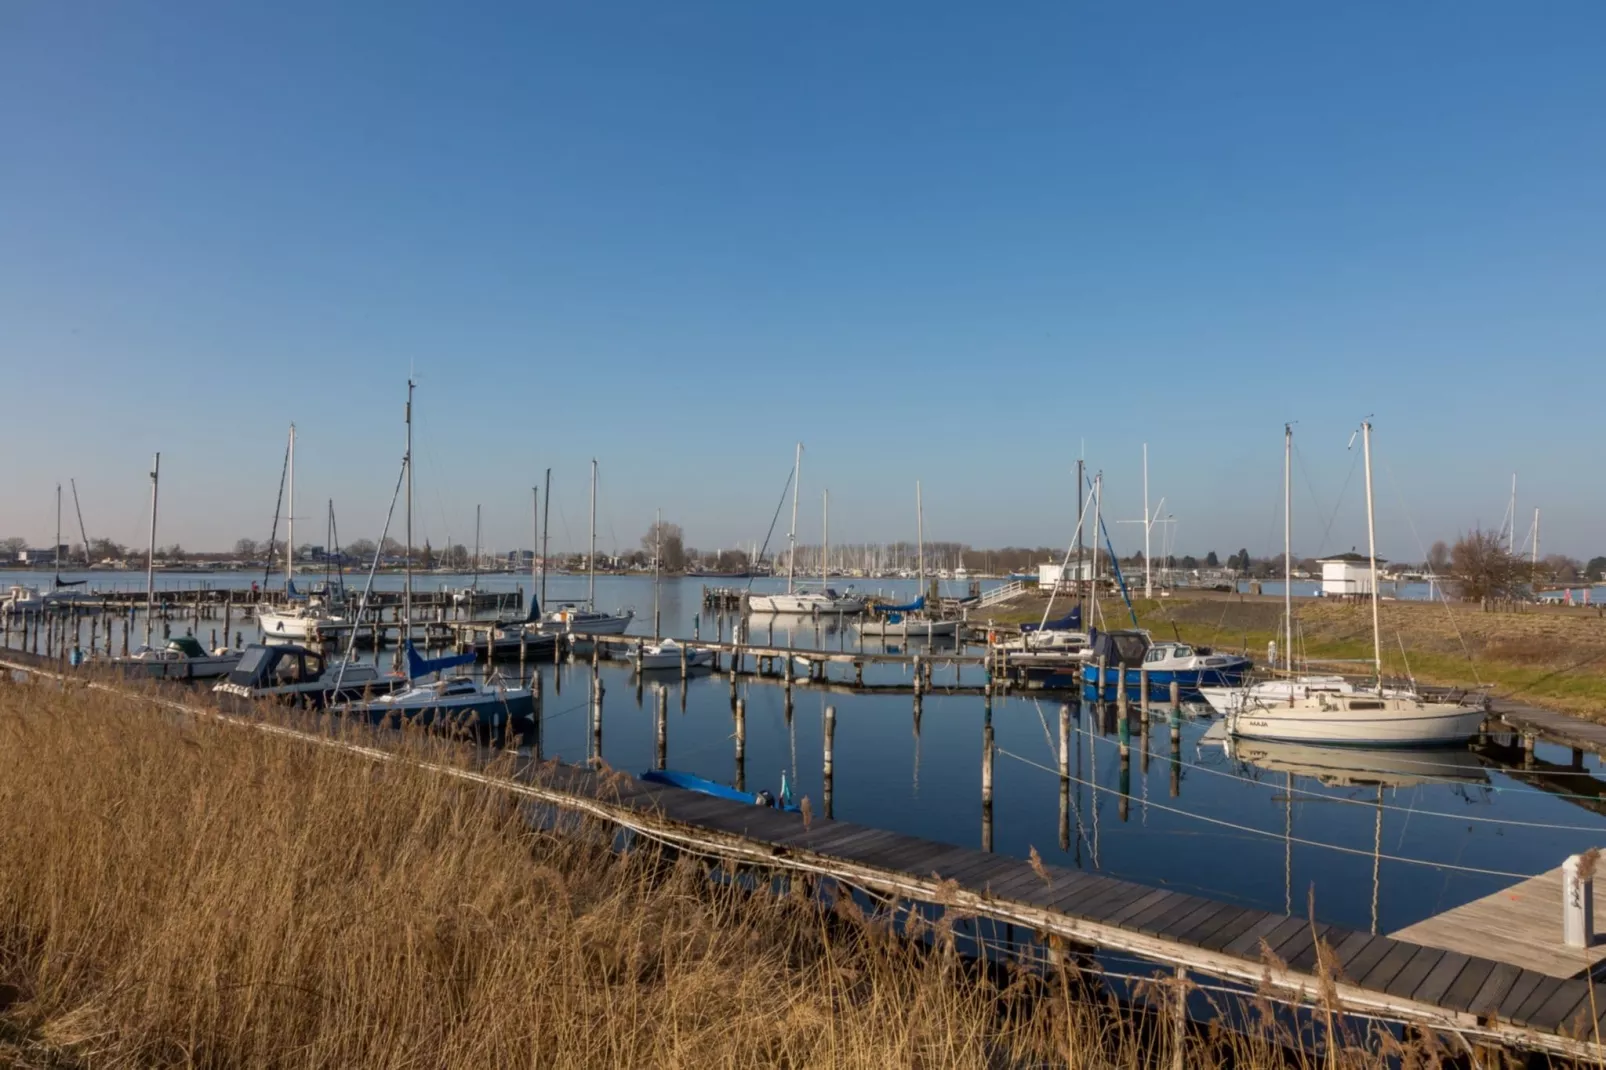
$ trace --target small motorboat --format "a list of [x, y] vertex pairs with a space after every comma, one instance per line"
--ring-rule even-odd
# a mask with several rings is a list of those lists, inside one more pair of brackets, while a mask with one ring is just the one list
[[45, 602], [40, 590], [35, 587], [13, 584], [4, 598], [0, 600], [0, 613], [15, 615], [27, 612], [38, 612], [43, 609]]
[[787, 776], [783, 770], [779, 796], [764, 790], [754, 793], [736, 789], [728, 785], [693, 774], [670, 770], [650, 770], [638, 776], [640, 780], [695, 792], [730, 801], [771, 808], [785, 812], [796, 813], [801, 812], [799, 806], [793, 802]]
[[143, 646], [126, 656], [113, 658], [111, 663], [130, 675], [164, 679], [204, 679], [224, 676], [233, 671], [243, 657], [243, 651], [231, 650], [225, 646], [209, 653], [193, 636], [172, 637], [163, 648]]
[[[493, 681], [481, 682], [463, 675], [446, 676], [447, 670], [472, 663], [477, 658], [473, 651], [430, 660], [420, 656], [412, 642], [404, 643], [408, 678], [406, 686], [368, 701], [346, 704], [338, 712], [364, 717], [376, 723], [396, 722], [429, 726], [448, 725], [459, 727], [477, 725], [495, 728], [521, 721], [528, 721], [534, 710], [533, 690], [529, 687], [511, 686]], [[419, 679], [436, 674], [437, 680], [420, 683]]]
[[864, 599], [855, 595], [852, 586], [839, 593], [834, 587], [800, 587], [794, 591], [771, 594], [748, 594], [748, 611], [755, 614], [818, 615], [844, 614], [849, 615], [861, 613], [866, 608]]
[[1152, 695], [1166, 693], [1174, 681], [1183, 692], [1196, 692], [1203, 687], [1238, 687], [1253, 666], [1252, 660], [1242, 656], [1217, 654], [1208, 649], [1177, 641], [1151, 643], [1145, 632], [1100, 632], [1092, 638], [1092, 652], [1082, 670], [1085, 684], [1095, 697], [1113, 698], [1119, 685], [1135, 695], [1145, 678]]
[[685, 647], [671, 638], [667, 638], [658, 643], [644, 646], [638, 654], [638, 667], [643, 671], [677, 669], [681, 666], [683, 655], [687, 669], [707, 666], [712, 662], [713, 652], [708, 650], [698, 650]]
[[225, 679], [214, 686], [213, 692], [247, 698], [270, 698], [319, 707], [339, 700], [359, 697], [366, 691], [389, 691], [402, 681], [401, 677], [382, 677], [374, 666], [347, 662], [301, 646], [254, 643], [246, 646], [238, 662]]

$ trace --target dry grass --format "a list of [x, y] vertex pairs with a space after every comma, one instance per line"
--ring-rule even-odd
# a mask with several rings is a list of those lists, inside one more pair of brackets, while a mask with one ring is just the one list
[[[453, 1067], [516, 1066], [812, 1067], [1169, 1066], [1172, 1032], [1116, 1003], [1073, 967], [979, 969], [957, 951], [949, 917], [911, 941], [843, 897], [825, 911], [794, 882], [789, 895], [750, 894], [709, 879], [699, 864], [645, 847], [621, 854], [597, 824], [537, 822], [493, 788], [445, 780], [402, 762], [368, 763], [333, 750], [211, 722], [185, 723], [135, 698], [0, 683], [0, 992], [0, 1059], [31, 1066]], [[1383, 1065], [1371, 1041], [1348, 1048], [1341, 1063], [1286, 1052], [1290, 1036], [1265, 1023], [1248, 1037], [1216, 1028], [1192, 1035], [1187, 1066]], [[412, 739], [395, 745], [443, 755], [445, 745]]]

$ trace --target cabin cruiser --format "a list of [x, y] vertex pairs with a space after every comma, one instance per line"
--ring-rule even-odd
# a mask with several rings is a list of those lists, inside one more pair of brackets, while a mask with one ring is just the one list
[[[341, 708], [340, 712], [362, 716], [381, 724], [396, 721], [409, 724], [502, 727], [517, 721], [528, 721], [535, 710], [532, 688], [492, 682], [483, 683], [464, 675], [446, 675], [448, 670], [473, 663], [477, 656], [471, 652], [434, 659], [424, 659], [409, 640], [404, 645], [407, 668], [407, 684], [403, 687], [367, 701], [351, 703]], [[438, 676], [434, 681], [419, 682], [423, 677]]]
[[12, 584], [5, 598], [0, 599], [0, 613], [14, 615], [26, 612], [37, 612], [43, 609], [45, 603], [39, 588], [16, 584]]
[[922, 595], [913, 602], [901, 605], [871, 605], [867, 607], [868, 616], [858, 626], [861, 635], [888, 638], [912, 639], [927, 638], [950, 638], [956, 636], [963, 621], [931, 619], [922, 615], [926, 605], [926, 597]]
[[330, 610], [329, 604], [323, 599], [311, 598], [296, 589], [291, 580], [285, 587], [289, 603], [278, 609], [263, 609], [258, 612], [259, 625], [264, 636], [276, 639], [293, 640], [306, 640], [314, 638], [331, 625], [343, 622], [343, 618]]
[[322, 706], [332, 701], [361, 696], [366, 690], [389, 690], [401, 681], [399, 677], [382, 677], [373, 665], [349, 663], [300, 646], [254, 643], [247, 645], [238, 662], [223, 681], [214, 686], [213, 692], [247, 698], [276, 698], [307, 705]]
[[712, 662], [713, 652], [709, 650], [697, 650], [684, 647], [671, 638], [666, 638], [660, 642], [643, 647], [638, 656], [638, 667], [643, 670], [679, 669], [683, 651], [687, 669], [707, 666]]
[[162, 679], [200, 679], [224, 676], [233, 671], [241, 660], [243, 653], [225, 647], [209, 652], [192, 636], [173, 637], [161, 648], [143, 646], [126, 656], [113, 658], [111, 663], [134, 675], [141, 675]]
[[865, 609], [865, 601], [853, 593], [851, 586], [840, 592], [831, 587], [799, 587], [795, 591], [772, 594], [748, 594], [748, 610], [752, 613], [799, 614], [857, 614]]
[[1150, 689], [1168, 690], [1175, 682], [1181, 690], [1195, 691], [1202, 687], [1229, 687], [1239, 685], [1252, 667], [1251, 659], [1241, 656], [1216, 654], [1206, 647], [1198, 647], [1178, 641], [1151, 642], [1146, 633], [1134, 631], [1098, 633], [1092, 640], [1092, 653], [1083, 669], [1084, 682], [1098, 693], [1113, 695], [1117, 681], [1129, 691], [1138, 688], [1145, 676]]
[[1482, 707], [1427, 699], [1412, 691], [1378, 689], [1370, 691], [1333, 692], [1322, 691], [1278, 701], [1260, 699], [1248, 702], [1226, 716], [1227, 731], [1233, 736], [1257, 740], [1380, 747], [1428, 747], [1463, 743], [1478, 734], [1487, 713]]

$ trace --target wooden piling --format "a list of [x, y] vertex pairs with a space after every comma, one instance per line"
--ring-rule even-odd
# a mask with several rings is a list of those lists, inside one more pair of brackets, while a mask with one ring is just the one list
[[988, 852], [993, 851], [993, 781], [994, 759], [994, 729], [990, 723], [984, 725], [982, 764], [982, 799], [983, 817], [982, 850]]
[[1150, 702], [1148, 671], [1146, 665], [1141, 665], [1139, 669], [1139, 682], [1140, 686], [1139, 707], [1141, 716], [1146, 720], [1149, 714]]
[[834, 747], [834, 734], [836, 719], [836, 711], [834, 706], [827, 706], [824, 713], [823, 744], [823, 811], [826, 818], [831, 819], [833, 815]]
[[655, 768], [662, 769], [667, 768], [667, 721], [668, 699], [667, 691], [663, 687], [659, 687], [656, 696], [656, 723]]
[[1061, 704], [1059, 711], [1059, 747], [1058, 751], [1059, 767], [1059, 775], [1062, 782], [1068, 782], [1070, 757], [1071, 712], [1069, 704]]
[[745, 791], [745, 755], [746, 733], [745, 699], [738, 697], [735, 702], [734, 716], [735, 720], [735, 756], [736, 770], [735, 785], [738, 791]]

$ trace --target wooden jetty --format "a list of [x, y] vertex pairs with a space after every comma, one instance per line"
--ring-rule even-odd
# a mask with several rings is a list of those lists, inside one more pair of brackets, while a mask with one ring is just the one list
[[1513, 886], [1416, 923], [1391, 934], [1394, 938], [1468, 955], [1496, 953], [1501, 961], [1552, 977], [1573, 978], [1596, 973], [1606, 956], [1606, 932], [1595, 922], [1588, 947], [1568, 947], [1563, 940], [1563, 869], [1559, 867]]
[[[1606, 1025], [1587, 980], [1559, 976], [1506, 959], [1504, 942], [1491, 932], [1467, 951], [1346, 929], [1295, 915], [1264, 911], [1092, 873], [915, 837], [854, 823], [785, 813], [639, 781], [626, 774], [541, 762], [537, 753], [510, 774], [408, 757], [312, 731], [222, 712], [179, 690], [148, 685], [135, 692], [191, 716], [215, 716], [248, 730], [267, 731], [346, 751], [361, 761], [409, 760], [434, 772], [568, 812], [589, 816], [695, 856], [761, 874], [791, 874], [868, 892], [897, 904], [931, 904], [965, 917], [1015, 926], [1047, 955], [1107, 950], [1147, 961], [1154, 975], [1184, 979], [1217, 978], [1242, 986], [1246, 1001], [1259, 992], [1320, 1008], [1329, 994], [1337, 999], [1335, 1011], [1399, 1022], [1453, 1038], [1456, 1051], [1499, 1045], [1591, 1061], [1606, 1058], [1600, 1035]], [[3, 658], [0, 667], [65, 680], [39, 659]], [[1186, 1001], [1178, 1000], [1173, 1027], [1187, 1029]], [[833, 711], [827, 709], [825, 742], [830, 747]], [[91, 683], [120, 692], [126, 684]]]

